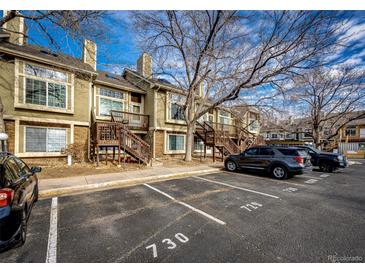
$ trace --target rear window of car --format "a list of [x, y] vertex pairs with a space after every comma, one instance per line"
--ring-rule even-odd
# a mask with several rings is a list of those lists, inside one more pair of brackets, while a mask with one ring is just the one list
[[302, 149], [298, 149], [300, 150], [297, 150], [300, 156], [305, 157], [309, 156], [309, 154], [305, 151], [307, 150]]
[[279, 151], [280, 152], [285, 155], [288, 156], [298, 156], [300, 155], [298, 151], [299, 150], [291, 149], [278, 149]]

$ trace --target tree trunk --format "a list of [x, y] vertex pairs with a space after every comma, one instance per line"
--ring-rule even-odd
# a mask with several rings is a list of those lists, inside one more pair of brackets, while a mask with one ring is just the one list
[[316, 126], [313, 130], [313, 137], [314, 141], [313, 139], [316, 148], [319, 149], [320, 149], [320, 134], [318, 126], [317, 128]]
[[196, 122], [194, 118], [195, 114], [195, 104], [194, 95], [188, 99], [186, 111], [185, 111], [187, 127], [185, 153], [185, 161], [188, 162], [192, 161], [192, 156], [194, 140], [195, 122]]
[[194, 139], [194, 127], [195, 127], [194, 123], [188, 123], [187, 126], [186, 143], [186, 147], [185, 158], [184, 160], [188, 162], [192, 161], [192, 155]]
[[3, 116], [4, 118], [4, 108], [1, 97], [0, 95], [0, 133], [5, 133], [5, 124]]

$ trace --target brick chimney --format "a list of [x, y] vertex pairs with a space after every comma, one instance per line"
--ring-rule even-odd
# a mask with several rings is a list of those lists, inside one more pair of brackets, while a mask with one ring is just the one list
[[[25, 38], [26, 28], [25, 24], [24, 19], [23, 17], [15, 17], [7, 22], [2, 26], [3, 30], [8, 32], [10, 35], [8, 42], [19, 45], [24, 45], [25, 43]], [[3, 14], [4, 17], [8, 15], [11, 11], [9, 10], [5, 10], [4, 9]]]
[[83, 54], [82, 59], [84, 63], [88, 64], [93, 68], [96, 70], [97, 58], [96, 60], [97, 52], [97, 45], [93, 41], [85, 39], [84, 42], [83, 50]]
[[144, 77], [149, 78], [152, 76], [152, 58], [149, 54], [145, 53], [143, 53], [137, 61], [137, 69], [138, 73], [142, 74]]

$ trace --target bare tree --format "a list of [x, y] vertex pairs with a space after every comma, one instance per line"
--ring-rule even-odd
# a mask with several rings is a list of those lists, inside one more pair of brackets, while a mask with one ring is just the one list
[[[302, 108], [303, 115], [308, 118], [308, 124], [311, 128], [311, 133], [309, 133], [313, 139], [315, 146], [320, 147], [325, 142], [338, 135], [340, 129], [351, 121], [365, 117], [365, 70], [349, 67], [337, 67], [335, 68], [317, 68], [309, 71], [302, 75], [295, 77], [291, 86], [287, 91], [290, 101], [298, 106], [298, 108]], [[325, 129], [330, 129], [330, 133], [325, 134]]]
[[[156, 12], [135, 12], [133, 16], [135, 26], [144, 49], [152, 54], [157, 65], [156, 75], [165, 75], [174, 81], [185, 93], [184, 110], [187, 127], [185, 161], [192, 161], [193, 134], [196, 121], [210, 109], [238, 98], [243, 90], [251, 90], [254, 94], [255, 88], [265, 85], [279, 85], [303, 69], [320, 65], [327, 54], [331, 53], [340, 44], [338, 38], [341, 34], [346, 23], [341, 13], [325, 11], [277, 11], [255, 12], [217, 11], [160, 11]], [[203, 96], [196, 96], [201, 84], [205, 85]]]
[[[24, 18], [26, 24], [35, 29], [48, 41], [53, 50], [60, 51], [62, 43], [67, 39], [73, 40], [77, 43], [82, 44], [84, 39], [102, 39], [106, 30], [102, 26], [102, 19], [105, 14], [105, 11], [84, 11], [78, 10], [72, 11], [58, 10], [42, 11], [38, 10], [32, 11], [24, 11], [12, 10], [0, 19], [0, 29], [3, 28], [4, 24], [18, 17]], [[0, 133], [5, 133], [4, 113], [5, 109], [0, 96]], [[37, 40], [30, 36], [26, 32], [22, 33], [16, 32], [5, 28], [5, 31], [23, 35], [27, 39], [33, 42], [33, 44], [38, 44]], [[62, 37], [58, 31], [62, 31]]]

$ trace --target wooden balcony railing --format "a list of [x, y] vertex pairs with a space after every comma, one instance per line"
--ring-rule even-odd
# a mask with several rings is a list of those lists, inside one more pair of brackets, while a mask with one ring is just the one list
[[238, 137], [240, 131], [238, 127], [234, 125], [222, 124], [223, 123], [210, 122], [206, 122], [214, 131], [219, 132], [223, 132], [226, 134], [227, 134], [232, 137]]
[[105, 146], [113, 146], [113, 145], [117, 146], [119, 143], [120, 134], [119, 131], [119, 127], [118, 123], [114, 122], [93, 122], [91, 128], [91, 135], [94, 143], [100, 146], [104, 145]]
[[112, 110], [111, 113], [111, 118], [113, 122], [122, 123], [123, 123], [123, 121], [129, 122], [125, 125], [131, 130], [139, 130], [148, 131], [149, 127], [149, 115], [133, 113], [129, 112]]

